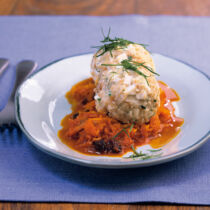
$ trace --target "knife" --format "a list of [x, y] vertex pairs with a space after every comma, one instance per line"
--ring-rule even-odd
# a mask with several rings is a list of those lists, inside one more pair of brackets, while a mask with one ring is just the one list
[[8, 125], [16, 123], [15, 114], [15, 108], [14, 101], [15, 93], [17, 89], [20, 85], [27, 77], [27, 76], [33, 72], [34, 72], [38, 65], [37, 64], [37, 63], [31, 60], [23, 60], [17, 65], [16, 72], [16, 78], [15, 85], [12, 92], [9, 100], [6, 106], [0, 113], [0, 126], [7, 127], [8, 127]]

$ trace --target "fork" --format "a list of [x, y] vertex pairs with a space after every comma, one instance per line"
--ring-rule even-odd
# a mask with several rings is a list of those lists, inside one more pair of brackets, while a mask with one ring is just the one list
[[0, 122], [1, 130], [7, 128], [14, 127], [15, 123], [16, 125], [15, 112], [15, 107], [14, 102], [15, 94], [17, 89], [20, 85], [27, 77], [30, 74], [38, 67], [37, 63], [31, 60], [23, 60], [17, 65], [16, 72], [16, 80], [15, 85], [12, 92], [9, 100], [6, 106], [0, 113]]
[[3, 74], [4, 70], [5, 71], [9, 64], [9, 60], [4, 58], [0, 58], [0, 75]]

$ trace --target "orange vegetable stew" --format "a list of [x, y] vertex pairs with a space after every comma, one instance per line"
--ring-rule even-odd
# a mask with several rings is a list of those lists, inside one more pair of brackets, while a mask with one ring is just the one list
[[72, 106], [72, 113], [64, 117], [61, 123], [62, 129], [57, 133], [62, 142], [71, 148], [79, 152], [92, 155], [121, 156], [131, 150], [131, 146], [136, 147], [146, 144], [150, 144], [154, 148], [158, 148], [164, 145], [173, 139], [180, 131], [180, 127], [184, 121], [183, 119], [175, 116], [174, 112], [175, 110], [171, 102], [180, 100], [178, 94], [172, 89], [162, 82], [159, 82], [160, 90], [160, 106], [155, 116], [152, 117], [148, 123], [142, 125], [134, 124], [123, 124], [116, 120], [102, 113], [97, 112], [95, 108], [94, 93], [95, 84], [93, 80], [90, 78], [77, 83], [66, 95], [68, 101]]

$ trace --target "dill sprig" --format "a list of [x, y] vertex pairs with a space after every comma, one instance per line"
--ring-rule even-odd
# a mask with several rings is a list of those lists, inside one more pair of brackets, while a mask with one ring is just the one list
[[101, 53], [96, 56], [97, 57], [101, 56], [107, 52], [109, 52], [112, 57], [112, 50], [120, 49], [124, 49], [125, 48], [130, 44], [136, 44], [140, 45], [146, 49], [146, 46], [148, 45], [136, 43], [122, 38], [117, 38], [119, 37], [112, 38], [110, 37], [110, 33], [111, 29], [109, 27], [109, 30], [107, 36], [105, 36], [103, 31], [102, 29], [102, 33], [104, 38], [102, 41], [99, 41], [104, 44], [100, 46], [96, 46], [93, 48], [98, 48], [98, 52], [101, 51], [102, 51]]
[[145, 65], [145, 62], [140, 63], [135, 61], [131, 61], [132, 63], [140, 67], [142, 67], [146, 69], [152, 73], [158, 76], [160, 76], [158, 73], [154, 72], [152, 68], [148, 66]]
[[[157, 152], [159, 152], [163, 149], [148, 149], [149, 153], [143, 153], [142, 151], [138, 152], [136, 150], [132, 144], [131, 147], [131, 148], [133, 152], [134, 153], [129, 156], [124, 158], [128, 159], [131, 158], [135, 159], [136, 158], [141, 158], [139, 159], [143, 160], [151, 159], [159, 157], [164, 153], [158, 153], [157, 155]], [[117, 134], [112, 137], [112, 139], [116, 139], [123, 131], [128, 137], [129, 139], [130, 137], [131, 139], [130, 134], [134, 126], [134, 123], [133, 123], [129, 126], [127, 126], [121, 129]], [[129, 128], [128, 132], [126, 129], [128, 129]]]
[[130, 134], [134, 126], [134, 123], [132, 123], [129, 129], [129, 132]]
[[123, 60], [119, 63], [121, 64], [100, 64], [103, 66], [120, 66], [124, 68], [126, 70], [130, 70], [135, 72], [141, 76], [143, 76], [145, 79], [149, 87], [149, 84], [147, 78], [148, 77], [150, 77], [146, 75], [137, 68], [142, 67], [149, 71], [153, 74], [155, 74], [159, 76], [159, 74], [153, 71], [151, 67], [146, 66], [144, 62], [140, 63], [132, 60], [132, 57], [128, 57], [128, 59]]
[[155, 153], [153, 152], [158, 152], [162, 150], [163, 149], [148, 149], [147, 151], [151, 152]]
[[[143, 153], [142, 151], [138, 152], [136, 151], [133, 145], [131, 145], [131, 148], [133, 152], [134, 153], [129, 156], [124, 158], [131, 158], [136, 159], [134, 158], [139, 158], [143, 160], [152, 159], [158, 157], [159, 157], [163, 154], [162, 153], [154, 154], [155, 153], [160, 151], [163, 149], [152, 150], [148, 150], [150, 153]], [[152, 151], [153, 154], [151, 154]]]
[[[123, 132], [128, 136], [129, 139], [130, 137], [130, 135], [129, 135], [131, 132], [134, 126], [134, 123], [132, 123], [131, 126], [126, 126], [126, 127], [121, 129], [118, 133], [113, 136], [112, 139], [114, 139], [118, 136]], [[129, 132], [127, 132], [126, 128], [127, 130], [129, 127]]]

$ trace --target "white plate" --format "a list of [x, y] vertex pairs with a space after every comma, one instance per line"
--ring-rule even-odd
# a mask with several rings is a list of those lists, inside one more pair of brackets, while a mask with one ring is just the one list
[[[205, 75], [192, 67], [181, 62], [159, 54], [153, 54], [154, 61], [156, 65], [157, 71], [161, 76], [158, 79], [162, 80], [179, 93], [181, 100], [175, 104], [177, 116], [183, 117], [185, 121], [178, 136], [162, 148], [163, 153], [161, 157], [147, 160], [137, 160], [114, 157], [104, 157], [84, 155], [73, 150], [63, 144], [57, 136], [57, 132], [61, 128], [60, 123], [62, 118], [66, 115], [70, 113], [70, 106], [64, 96], [67, 91], [76, 83], [90, 76], [90, 65], [92, 54], [87, 54], [61, 59], [50, 64], [41, 69], [36, 73], [32, 75], [21, 85], [16, 94], [16, 118], [22, 130], [33, 144], [43, 151], [54, 156], [70, 162], [88, 166], [106, 168], [123, 168], [149, 166], [162, 163], [173, 160], [186, 155], [200, 147], [203, 143], [207, 141], [209, 136], [210, 102], [210, 85], [209, 78]], [[144, 151], [151, 147], [149, 145], [137, 148]]]

